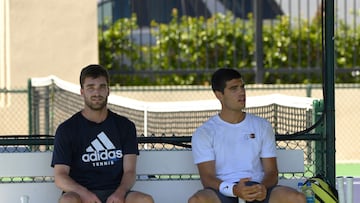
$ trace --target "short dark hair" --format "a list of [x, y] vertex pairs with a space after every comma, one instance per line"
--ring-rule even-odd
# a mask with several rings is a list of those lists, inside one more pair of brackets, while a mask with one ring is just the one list
[[81, 70], [80, 79], [80, 84], [81, 88], [83, 88], [84, 80], [88, 77], [97, 78], [101, 76], [105, 77], [108, 85], [109, 85], [110, 82], [109, 75], [108, 71], [103, 66], [96, 64], [92, 64], [85, 67]]
[[221, 68], [219, 69], [213, 73], [211, 80], [212, 89], [215, 93], [215, 91], [219, 91], [223, 93], [226, 86], [226, 82], [231, 80], [234, 79], [242, 78], [241, 74], [236, 70], [235, 69], [227, 68]]

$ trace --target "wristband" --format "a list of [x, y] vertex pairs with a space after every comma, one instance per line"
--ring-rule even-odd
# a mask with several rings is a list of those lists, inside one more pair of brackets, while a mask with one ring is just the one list
[[222, 181], [219, 187], [219, 189], [220, 193], [226, 196], [231, 197], [236, 197], [233, 193], [233, 186], [236, 185], [235, 183], [223, 182]]

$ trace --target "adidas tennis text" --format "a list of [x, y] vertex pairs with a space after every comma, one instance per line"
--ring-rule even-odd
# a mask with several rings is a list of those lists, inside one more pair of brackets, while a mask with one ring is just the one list
[[119, 159], [123, 157], [122, 150], [105, 150], [103, 151], [95, 151], [90, 153], [84, 154], [82, 156], [82, 160], [85, 162], [90, 162], [103, 161], [107, 161]]

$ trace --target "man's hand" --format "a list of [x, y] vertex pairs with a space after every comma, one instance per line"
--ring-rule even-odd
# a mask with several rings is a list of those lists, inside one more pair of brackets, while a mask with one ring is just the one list
[[101, 203], [101, 200], [93, 193], [89, 191], [85, 191], [87, 192], [81, 192], [80, 197], [82, 202], [87, 203]]
[[114, 192], [114, 193], [110, 195], [107, 199], [106, 203], [124, 203], [125, 201], [125, 193], [121, 192]]
[[265, 199], [267, 191], [264, 185], [258, 184], [259, 183], [249, 182], [252, 180], [249, 178], [243, 178], [245, 179], [241, 179], [238, 184], [234, 186], [233, 191], [234, 195], [235, 195], [247, 201], [252, 201], [256, 200], [260, 201]]
[[265, 199], [267, 194], [267, 190], [265, 186], [261, 184], [257, 184], [253, 186], [257, 186], [258, 190], [256, 198], [256, 200], [261, 201]]

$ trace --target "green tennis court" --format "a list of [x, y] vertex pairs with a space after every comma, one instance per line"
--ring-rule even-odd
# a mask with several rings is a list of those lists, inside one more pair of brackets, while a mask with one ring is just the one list
[[360, 177], [360, 163], [341, 163], [336, 164], [336, 176], [347, 176]]

